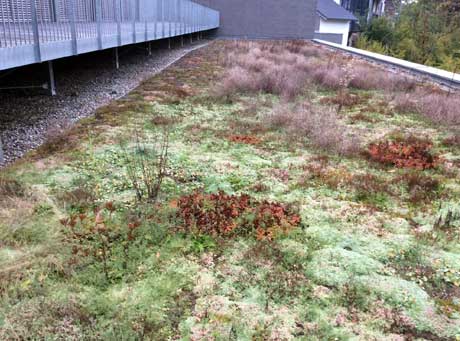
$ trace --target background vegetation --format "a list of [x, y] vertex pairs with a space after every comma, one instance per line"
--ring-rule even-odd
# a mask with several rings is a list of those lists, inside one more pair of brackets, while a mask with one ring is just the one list
[[396, 57], [423, 64], [442, 68], [454, 72], [460, 70], [460, 0], [443, 0], [439, 1], [429, 0], [419, 0], [401, 5], [401, 12], [393, 17], [382, 17], [374, 19], [369, 25], [364, 23], [364, 33], [358, 42], [358, 47], [376, 52], [389, 54]]

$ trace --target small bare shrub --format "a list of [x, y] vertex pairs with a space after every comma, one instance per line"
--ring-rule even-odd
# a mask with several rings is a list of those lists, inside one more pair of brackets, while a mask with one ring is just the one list
[[169, 133], [164, 130], [161, 137], [156, 135], [145, 142], [141, 140], [140, 132], [136, 129], [134, 133], [134, 147], [126, 146], [126, 144], [122, 145], [123, 153], [127, 169], [127, 174], [131, 183], [132, 187], [136, 194], [136, 198], [140, 201], [145, 199], [151, 202], [155, 202], [160, 192], [162, 183], [167, 172], [166, 171], [168, 158], [169, 140]]

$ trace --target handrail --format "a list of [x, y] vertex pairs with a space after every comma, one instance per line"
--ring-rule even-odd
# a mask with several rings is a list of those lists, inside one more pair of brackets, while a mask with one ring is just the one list
[[219, 27], [219, 12], [188, 0], [11, 0], [0, 2], [0, 49], [28, 45], [34, 45], [39, 60], [40, 45], [61, 41], [72, 41], [76, 51], [76, 41], [80, 39], [96, 38], [101, 49], [104, 37], [118, 35], [117, 39], [121, 43], [121, 36], [132, 36], [134, 43], [142, 37], [149, 37], [154, 30], [155, 36], [159, 36], [157, 29], [161, 26], [161, 37], [171, 36], [172, 32], [184, 34]]

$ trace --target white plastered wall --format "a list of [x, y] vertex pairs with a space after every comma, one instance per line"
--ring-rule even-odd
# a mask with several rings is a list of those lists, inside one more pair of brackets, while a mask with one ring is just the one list
[[350, 21], [340, 20], [325, 20], [322, 18], [320, 18], [320, 22], [319, 33], [325, 33], [342, 34], [342, 44], [343, 46], [347, 46], [348, 42], [348, 38], [350, 26]]

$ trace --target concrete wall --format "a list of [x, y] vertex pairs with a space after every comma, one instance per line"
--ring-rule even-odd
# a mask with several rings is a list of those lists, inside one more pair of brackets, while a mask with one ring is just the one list
[[[343, 38], [338, 42], [335, 37], [333, 42], [341, 44], [344, 46], [348, 46], [348, 38], [350, 27], [350, 21], [340, 20], [325, 20], [322, 18], [320, 18], [319, 27], [315, 33], [318, 34], [318, 33], [323, 35], [326, 34], [340, 35]], [[317, 38], [315, 34], [315, 38], [321, 39], [323, 38]], [[323, 39], [323, 40], [331, 41], [327, 39]]]
[[342, 44], [343, 36], [342, 34], [323, 33], [315, 32], [314, 38], [317, 39], [333, 43], [341, 45]]
[[294, 38], [312, 39], [314, 34], [317, 0], [193, 0], [196, 2], [220, 11], [221, 20], [217, 35], [223, 37], [273, 39]]

